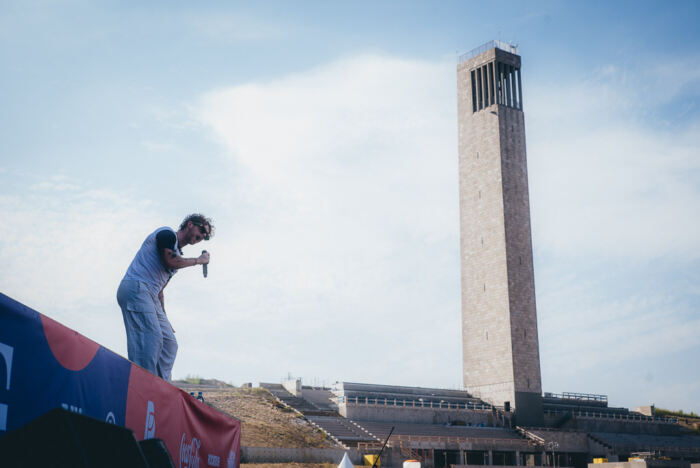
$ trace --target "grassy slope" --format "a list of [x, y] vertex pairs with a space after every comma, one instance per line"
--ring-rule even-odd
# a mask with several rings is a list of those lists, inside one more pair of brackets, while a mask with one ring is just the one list
[[272, 395], [264, 389], [255, 388], [251, 389], [238, 388], [219, 383], [218, 387], [202, 380], [199, 386], [180, 381], [173, 383], [184, 390], [190, 392], [196, 392], [202, 391], [205, 402], [221, 411], [242, 421], [241, 446], [317, 448], [326, 448], [335, 447], [334, 443], [323, 434], [294, 412], [278, 404]]

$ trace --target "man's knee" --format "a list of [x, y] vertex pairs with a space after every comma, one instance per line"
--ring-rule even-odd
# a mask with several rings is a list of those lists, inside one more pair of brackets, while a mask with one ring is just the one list
[[138, 318], [127, 326], [127, 346], [129, 358], [131, 360], [152, 372], [155, 370], [155, 366], [162, 351], [164, 343], [164, 337], [161, 330], [150, 325], [148, 319], [143, 317], [145, 314], [138, 312], [131, 313]]

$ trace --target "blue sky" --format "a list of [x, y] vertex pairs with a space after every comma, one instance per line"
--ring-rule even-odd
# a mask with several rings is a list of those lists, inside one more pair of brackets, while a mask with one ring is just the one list
[[[234, 382], [278, 381], [289, 373], [313, 384], [340, 380], [458, 388], [461, 384], [459, 242], [457, 181], [456, 56], [494, 38], [519, 44], [522, 60], [543, 390], [609, 394], [611, 405], [633, 407], [653, 403], [667, 408], [700, 411], [700, 216], [700, 47], [698, 2], [281, 2], [22, 2], [0, 4], [0, 211], [6, 221], [0, 241], [0, 290], [125, 355], [125, 335], [114, 291], [142, 239], [158, 225], [177, 225], [187, 212], [202, 211], [214, 218], [218, 233], [206, 247], [212, 254], [209, 279], [203, 280], [199, 271], [181, 271], [166, 290], [166, 307], [181, 345], [173, 376], [193, 374]], [[185, 250], [192, 257], [200, 247]]]

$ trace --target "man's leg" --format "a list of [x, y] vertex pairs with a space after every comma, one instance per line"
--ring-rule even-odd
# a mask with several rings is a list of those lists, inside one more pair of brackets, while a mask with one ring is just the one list
[[162, 348], [157, 363], [157, 375], [167, 381], [171, 381], [171, 374], [174, 364], [178, 348], [178, 345], [171, 325], [163, 310], [159, 306], [158, 311], [158, 319], [163, 338], [162, 341]]
[[121, 308], [127, 336], [127, 342], [128, 358], [150, 372], [157, 374], [157, 364], [163, 345], [163, 336], [156, 312], [155, 306], [149, 307], [152, 302], [149, 295], [140, 294], [138, 282], [124, 282], [119, 286], [118, 296], [119, 304]]
[[157, 368], [157, 359], [161, 352], [163, 341], [162, 333], [155, 313], [139, 312], [127, 310], [122, 310], [126, 330], [128, 355], [129, 359], [152, 373], [156, 374]]

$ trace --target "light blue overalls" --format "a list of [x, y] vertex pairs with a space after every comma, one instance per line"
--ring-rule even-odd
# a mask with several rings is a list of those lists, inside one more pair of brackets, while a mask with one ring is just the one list
[[[171, 228], [163, 227], [153, 232], [146, 238], [129, 267], [119, 286], [117, 293], [117, 300], [122, 311], [127, 337], [128, 358], [152, 373], [166, 380], [170, 380], [178, 346], [173, 330], [159, 299], [158, 294], [177, 271], [168, 269], [164, 266], [157, 249], [156, 236], [160, 231], [167, 230], [174, 232]], [[178, 253], [177, 237], [173, 250]]]

